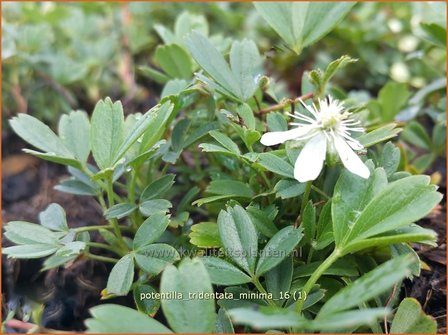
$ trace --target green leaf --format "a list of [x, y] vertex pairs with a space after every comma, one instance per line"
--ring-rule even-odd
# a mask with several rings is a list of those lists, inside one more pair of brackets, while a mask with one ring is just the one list
[[395, 117], [405, 105], [411, 95], [405, 83], [388, 82], [380, 91], [378, 95], [378, 101], [381, 106], [381, 117], [383, 122], [389, 122], [393, 121]]
[[204, 136], [208, 134], [211, 130], [215, 130], [219, 128], [219, 122], [213, 122], [203, 125], [194, 131], [183, 141], [182, 145], [183, 149], [188, 147], [192, 144], [200, 139]]
[[218, 217], [218, 224], [221, 240], [228, 257], [235, 261], [240, 267], [249, 273], [254, 271], [258, 247], [258, 237], [254, 226], [248, 214], [241, 206], [237, 205], [237, 206], [228, 208], [227, 211], [221, 210]]
[[62, 115], [59, 121], [58, 131], [61, 139], [65, 146], [70, 150], [74, 157], [82, 163], [85, 164], [90, 152], [90, 125], [88, 117], [86, 113], [82, 111], [73, 111], [68, 114]]
[[134, 301], [138, 311], [143, 313], [152, 317], [156, 314], [159, 309], [161, 304], [159, 299], [152, 298], [153, 295], [157, 294], [157, 291], [150, 285], [143, 284], [139, 284], [133, 289], [133, 293]]
[[437, 234], [431, 230], [422, 228], [416, 225], [410, 225], [409, 227], [405, 227], [389, 231], [386, 233], [374, 236], [360, 241], [350, 242], [348, 246], [344, 247], [345, 254], [368, 248], [389, 245], [393, 244], [415, 242], [424, 243], [432, 246], [436, 246]]
[[379, 165], [383, 167], [388, 177], [392, 176], [393, 173], [397, 171], [398, 166], [400, 162], [400, 149], [397, 147], [391, 142], [387, 142], [384, 146], [380, 160]]
[[252, 148], [253, 144], [254, 144], [260, 140], [261, 136], [260, 132], [256, 130], [246, 129], [236, 124], [232, 124], [232, 125], [234, 129], [238, 129], [237, 131], [240, 137], [243, 141], [246, 146], [250, 151]]
[[262, 210], [253, 206], [247, 207], [247, 211], [252, 220], [253, 223], [258, 231], [265, 236], [270, 238], [274, 236], [278, 231], [278, 229], [270, 218], [266, 215], [265, 211]]
[[56, 155], [53, 153], [43, 153], [29, 149], [23, 149], [23, 152], [33, 155], [41, 159], [56, 163], [58, 164], [70, 166], [75, 168], [79, 168], [83, 165], [77, 160], [73, 158], [69, 158]]
[[240, 105], [236, 108], [237, 115], [238, 114], [244, 122], [245, 125], [248, 129], [255, 130], [256, 122], [253, 111], [252, 110], [248, 104], [245, 103]]
[[291, 49], [300, 54], [303, 48], [315, 42], [324, 36], [334, 28], [350, 10], [355, 3], [303, 2], [255, 2], [254, 4], [257, 10], [261, 15], [281, 37]]
[[191, 226], [191, 231], [189, 235], [190, 243], [197, 246], [201, 248], [218, 248], [222, 246], [222, 244], [219, 236], [218, 225], [213, 222], [205, 222], [201, 223], [195, 224]]
[[211, 44], [207, 38], [200, 34], [193, 31], [186, 40], [187, 46], [192, 56], [197, 63], [221, 86], [223, 91], [236, 98], [240, 97], [240, 86], [229, 66], [219, 51]]
[[275, 192], [276, 190], [277, 197], [279, 197], [282, 199], [287, 199], [297, 197], [303, 194], [304, 193], [306, 184], [304, 183], [299, 183], [297, 180], [293, 179], [281, 179], [274, 187]]
[[[342, 245], [345, 238], [364, 209], [371, 200], [381, 191], [387, 186], [387, 178], [385, 172], [382, 168], [378, 168], [372, 172], [371, 178], [365, 179], [353, 174], [346, 170], [343, 170], [335, 186], [332, 202], [332, 217], [334, 237], [337, 246]], [[366, 164], [372, 168], [371, 162]]]
[[233, 297], [225, 298], [218, 300], [218, 305], [224, 309], [229, 310], [235, 308], [243, 307], [258, 308], [259, 306], [266, 305], [265, 301], [261, 299], [257, 299], [253, 298], [249, 295], [252, 291], [246, 287], [240, 286], [232, 286], [224, 288], [224, 292], [233, 294]]
[[136, 250], [142, 247], [150, 244], [158, 240], [163, 233], [169, 225], [169, 219], [166, 215], [161, 213], [158, 213], [151, 216], [144, 221], [139, 228], [136, 233], [133, 242], [133, 249]]
[[193, 14], [193, 13], [185, 11], [177, 17], [174, 28], [176, 38], [183, 40], [187, 35], [193, 31], [199, 32], [205, 36], [208, 36], [209, 30], [207, 19], [202, 15]]
[[104, 215], [107, 220], [114, 219], [120, 219], [130, 215], [137, 207], [135, 204], [125, 203], [119, 203], [106, 210], [104, 213]]
[[54, 187], [54, 189], [59, 191], [62, 192], [72, 194], [83, 196], [93, 196], [97, 195], [98, 190], [97, 190], [82, 182], [73, 178], [69, 178], [69, 179], [64, 180]]
[[227, 313], [224, 308], [220, 308], [218, 312], [216, 323], [216, 327], [215, 332], [218, 334], [234, 334], [235, 332], [233, 326], [229, 317]]
[[269, 153], [261, 153], [259, 157], [258, 163], [265, 168], [270, 171], [285, 177], [293, 179], [294, 174], [294, 170], [293, 166], [284, 160], [277, 156], [273, 154]]
[[230, 195], [236, 197], [251, 198], [254, 196], [254, 192], [252, 190], [249, 185], [239, 181], [226, 179], [219, 180], [212, 180], [206, 189], [206, 192], [219, 195]]
[[188, 87], [189, 87], [189, 82], [183, 79], [172, 79], [167, 82], [163, 88], [161, 95], [161, 99], [172, 96], [176, 96], [180, 94]]
[[319, 220], [316, 231], [316, 243], [313, 249], [321, 250], [327, 246], [334, 241], [334, 235], [332, 227], [331, 208], [332, 202], [328, 201], [324, 206], [321, 211], [319, 218]]
[[425, 129], [421, 124], [416, 121], [410, 121], [405, 128], [401, 134], [401, 138], [410, 143], [420, 148], [424, 149], [429, 150], [432, 146], [430, 137]]
[[14, 243], [19, 244], [43, 244], [54, 245], [58, 243], [58, 239], [55, 233], [44, 227], [39, 225], [27, 222], [21, 221], [11, 221], [4, 227], [5, 231], [4, 236], [9, 240]]
[[262, 61], [256, 45], [253, 41], [245, 39], [242, 41], [233, 41], [230, 53], [230, 60], [231, 70], [236, 81], [239, 85], [239, 94], [238, 96], [241, 100], [246, 101], [253, 96], [257, 87], [257, 83], [255, 79], [257, 74], [256, 73], [260, 66]]
[[277, 112], [272, 112], [274, 113], [269, 113], [267, 116], [267, 125], [268, 129], [272, 132], [277, 131], [284, 131], [288, 130], [288, 126], [287, 122], [285, 118], [281, 113]]
[[257, 264], [256, 273], [257, 277], [261, 275], [268, 271], [277, 265], [292, 252], [295, 247], [299, 242], [303, 235], [302, 233], [303, 229], [299, 228], [298, 229], [291, 226], [289, 226], [282, 229], [275, 235], [271, 238], [261, 253], [260, 259]]
[[417, 172], [421, 172], [426, 171], [432, 164], [437, 157], [433, 152], [426, 154], [422, 155], [415, 159], [412, 163]]
[[[360, 275], [357, 269], [356, 263], [349, 259], [344, 258], [336, 261], [327, 269], [323, 273], [323, 275], [330, 275], [342, 277], [352, 277]], [[314, 273], [321, 263], [322, 262], [319, 261], [301, 265], [294, 269], [293, 278], [295, 279], [299, 278], [308, 277]]]
[[361, 135], [357, 140], [366, 148], [367, 148], [381, 142], [386, 141], [397, 136], [400, 132], [402, 128], [396, 128], [395, 122], [390, 124], [386, 125], [376, 129], [366, 134]]
[[102, 304], [94, 307], [90, 309], [90, 312], [93, 317], [85, 321], [86, 326], [89, 333], [146, 333], [161, 334], [172, 333], [172, 331], [154, 319], [142, 313], [128, 307], [110, 304]]
[[301, 216], [301, 226], [299, 227], [303, 228], [304, 232], [304, 243], [310, 243], [313, 239], [314, 241], [316, 226], [316, 211], [314, 206], [313, 205], [312, 201], [309, 201], [307, 205], [306, 205], [303, 213]]
[[39, 214], [39, 220], [41, 225], [52, 230], [57, 231], [67, 232], [68, 228], [64, 209], [57, 203], [51, 203], [45, 210]]
[[154, 146], [161, 140], [165, 131], [167, 122], [172, 116], [174, 109], [174, 104], [164, 103], [160, 108], [155, 110], [156, 115], [148, 129], [151, 129], [151, 131], [146, 131], [143, 135], [140, 143], [139, 154], [142, 155], [149, 151]]
[[110, 98], [106, 98], [105, 100], [100, 100], [96, 105], [93, 112], [91, 120], [91, 130], [90, 134], [91, 142], [91, 146], [93, 157], [101, 170], [113, 167], [115, 162], [115, 158], [118, 153], [119, 149], [123, 142], [124, 132], [124, 118], [122, 104], [118, 101], [113, 104]]
[[148, 66], [138, 66], [137, 69], [137, 73], [143, 76], [151, 79], [160, 84], [164, 84], [169, 81], [170, 78], [165, 74], [159, 71]]
[[443, 48], [447, 47], [446, 46], [446, 28], [445, 28], [440, 25], [436, 23], [422, 23], [424, 22], [420, 23], [420, 27], [425, 31], [426, 35], [426, 39], [439, 46]]
[[67, 257], [76, 256], [80, 254], [82, 250], [86, 249], [86, 243], [82, 241], [74, 241], [66, 244], [56, 252], [55, 256], [56, 255], [63, 257]]
[[307, 324], [307, 320], [301, 316], [297, 315], [294, 311], [283, 309], [276, 309], [262, 306], [257, 310], [249, 308], [235, 308], [228, 311], [233, 323], [248, 325], [255, 329], [282, 329], [294, 327], [302, 327]]
[[201, 73], [195, 73], [195, 76], [197, 80], [203, 83], [208, 87], [210, 92], [213, 93], [215, 91], [223, 96], [228, 98], [228, 99], [236, 102], [241, 103], [242, 101], [232, 93], [228, 92], [227, 90], [217, 83], [211, 79]]
[[413, 333], [428, 334], [436, 334], [437, 330], [437, 322], [430, 316], [425, 314], [422, 309], [419, 302], [413, 298], [405, 298], [400, 304], [396, 312], [390, 329], [390, 333], [395, 334], [409, 334]]
[[108, 278], [107, 285], [106, 289], [108, 294], [112, 294], [116, 295], [121, 296], [127, 295], [131, 288], [134, 276], [134, 258], [132, 254], [129, 254], [124, 256], [115, 264], [110, 273]]
[[223, 147], [222, 146], [210, 143], [203, 143], [199, 145], [199, 149], [200, 148], [205, 152], [211, 152], [227, 154], [235, 155], [236, 154]]
[[427, 97], [435, 92], [445, 89], [447, 81], [445, 77], [439, 77], [421, 88], [417, 91], [409, 101], [409, 104], [414, 105], [420, 105], [424, 104]]
[[320, 316], [313, 320], [308, 327], [311, 330], [324, 332], [345, 331], [349, 329], [357, 328], [363, 325], [374, 325], [379, 319], [383, 319], [389, 313], [389, 309], [385, 308], [370, 308], [368, 309], [356, 310]]
[[213, 284], [222, 285], [237, 285], [247, 283], [252, 281], [252, 279], [242, 271], [232, 264], [222, 259], [215, 257], [202, 257], [201, 259], [207, 270], [210, 276], [210, 279]]
[[151, 200], [148, 200], [140, 204], [139, 209], [142, 214], [147, 217], [158, 213], [164, 213], [168, 212], [172, 205], [170, 201], [163, 199], [155, 199]]
[[355, 281], [339, 291], [327, 301], [318, 314], [318, 318], [346, 310], [359, 305], [385, 292], [395, 284], [411, 274], [410, 269], [411, 265], [417, 261], [412, 255], [406, 255], [389, 260], [373, 270], [365, 274]]
[[46, 153], [65, 158], [74, 159], [74, 157], [70, 151], [65, 145], [63, 141], [47, 126], [37, 119], [29, 115], [20, 113], [15, 117], [10, 120], [10, 125], [17, 135], [30, 144]]
[[387, 186], [379, 193], [375, 197], [367, 206], [363, 211], [354, 224], [347, 238], [348, 242], [358, 241], [366, 238], [372, 236], [408, 225], [420, 219], [429, 213], [434, 207], [443, 197], [440, 193], [436, 192], [436, 185], [430, 185], [430, 178], [427, 176], [410, 176], [391, 183]]
[[357, 61], [357, 59], [354, 59], [346, 55], [344, 55], [339, 58], [331, 62], [327, 67], [322, 77], [323, 83], [325, 86], [335, 74], [342, 68], [346, 66], [351, 63], [353, 63]]
[[59, 255], [56, 253], [45, 259], [41, 271], [45, 271], [61, 266], [70, 262], [74, 260], [78, 257], [78, 255], [64, 256]]
[[[285, 258], [282, 262], [265, 273], [266, 285], [268, 292], [272, 293], [274, 302], [281, 306], [285, 299], [283, 294], [290, 291], [292, 281], [293, 269], [293, 258], [294, 257], [290, 256]], [[279, 298], [283, 295], [283, 299]]]
[[160, 66], [171, 78], [186, 79], [191, 79], [193, 71], [192, 67], [193, 67], [190, 56], [182, 47], [177, 44], [169, 44], [167, 45], [162, 45], [157, 47], [154, 58], [155, 60]]
[[176, 38], [172, 31], [160, 24], [156, 24], [155, 23], [154, 28], [158, 34], [165, 44], [167, 44], [174, 43], [176, 40]]
[[116, 164], [128, 151], [135, 142], [141, 138], [142, 139], [141, 150], [146, 145], [152, 146], [158, 139], [151, 139], [151, 141], [148, 145], [148, 134], [157, 134], [158, 131], [163, 130], [163, 126], [171, 112], [173, 111], [174, 105], [169, 102], [165, 102], [164, 104], [153, 107], [136, 121], [132, 128], [130, 129], [122, 142], [113, 159], [113, 164]]
[[179, 254], [176, 249], [171, 246], [166, 244], [157, 243], [155, 244], [147, 245], [139, 248], [135, 254], [135, 259], [139, 267], [145, 271], [153, 275], [157, 275], [161, 272], [169, 265], [180, 259]]
[[206, 268], [198, 258], [192, 260], [188, 259], [184, 259], [177, 269], [171, 265], [166, 268], [162, 275], [160, 287], [161, 287], [161, 293], [174, 292], [182, 296], [176, 299], [162, 300], [162, 308], [165, 316], [173, 330], [178, 333], [212, 333], [214, 330], [216, 317], [214, 299], [203, 299], [199, 298], [199, 294], [209, 294], [213, 293], [213, 289]]
[[192, 205], [196, 205], [199, 207], [205, 204], [211, 203], [214, 202], [224, 200], [235, 197], [232, 195], [228, 195], [228, 194], [226, 195], [220, 195], [207, 197], [199, 199], [193, 202]]
[[214, 130], [209, 132], [209, 134], [225, 148], [236, 155], [240, 155], [241, 154], [239, 149], [236, 143], [232, 141], [229, 137], [219, 132], [219, 131]]
[[26, 244], [28, 245], [23, 245], [8, 247], [2, 249], [2, 253], [10, 257], [20, 259], [26, 259], [41, 258], [52, 254], [58, 250], [59, 246], [52, 244]]
[[142, 202], [156, 198], [162, 195], [171, 188], [174, 183], [175, 174], [168, 174], [154, 181], [145, 188], [142, 193], [140, 197], [140, 202]]

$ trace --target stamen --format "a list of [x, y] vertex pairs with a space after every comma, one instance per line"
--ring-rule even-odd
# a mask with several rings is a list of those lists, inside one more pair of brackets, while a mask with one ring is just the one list
[[[318, 118], [318, 113], [309, 106], [304, 103], [302, 99], [299, 99], [299, 100], [303, 107], [307, 109], [314, 117], [315, 115], [315, 118]], [[313, 105], [314, 107], [314, 102]]]
[[309, 126], [309, 124], [294, 122], [290, 122], [289, 125], [296, 126], [300, 127]]
[[360, 128], [348, 128], [349, 131], [356, 132], [363, 132], [365, 131], [364, 128], [358, 127]]
[[359, 120], [354, 120], [346, 119], [348, 120], [344, 120], [341, 122], [345, 125], [349, 126], [353, 125], [357, 125], [361, 123]]
[[296, 112], [295, 114], [294, 112], [294, 115], [289, 113], [286, 115], [288, 115], [296, 119], [297, 119], [310, 122], [310, 123], [314, 123], [315, 121], [315, 120], [305, 115], [301, 114], [300, 114]]

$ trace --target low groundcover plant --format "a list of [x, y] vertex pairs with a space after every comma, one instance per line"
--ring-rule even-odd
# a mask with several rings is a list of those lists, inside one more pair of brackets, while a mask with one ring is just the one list
[[[67, 166], [70, 176], [55, 187], [58, 191], [95, 198], [102, 209], [106, 223], [72, 228], [61, 206], [53, 202], [40, 214], [38, 223], [11, 221], [4, 226], [4, 236], [15, 245], [3, 249], [3, 254], [19, 259], [44, 258], [43, 271], [62, 266], [68, 267], [81, 258], [109, 264], [110, 274], [100, 298], [112, 301], [94, 307], [85, 323], [88, 331], [96, 333], [221, 333], [278, 331], [287, 332], [435, 332], [435, 321], [423, 313], [418, 303], [409, 298], [399, 301], [402, 280], [420, 275], [421, 262], [411, 243], [435, 245], [436, 233], [415, 224], [432, 211], [442, 198], [429, 176], [409, 173], [400, 168], [401, 150], [393, 141], [401, 129], [397, 124], [370, 118], [366, 106], [340, 96], [336, 98], [330, 88], [333, 75], [356, 60], [344, 55], [330, 63], [324, 70], [316, 69], [303, 76], [309, 87], [295, 97], [277, 98], [279, 83], [264, 73], [263, 59], [255, 42], [247, 39], [231, 41], [226, 48], [199, 26], [208, 24], [191, 16], [182, 20], [196, 20], [183, 35], [174, 37], [168, 28], [160, 29], [164, 43], [157, 50], [169, 64], [159, 64], [167, 73], [162, 95], [156, 106], [143, 114], [124, 114], [122, 103], [106, 98], [97, 103], [90, 117], [83, 111], [73, 111], [60, 117], [57, 134], [33, 116], [20, 114], [9, 121], [12, 129], [34, 148], [23, 151], [45, 160]], [[289, 50], [301, 57], [302, 50], [324, 36], [350, 11], [354, 3], [313, 3], [256, 3], [257, 10], [280, 36]], [[134, 297], [134, 308], [114, 304], [114, 297], [130, 295]], [[288, 20], [279, 20], [283, 12], [288, 14]]]

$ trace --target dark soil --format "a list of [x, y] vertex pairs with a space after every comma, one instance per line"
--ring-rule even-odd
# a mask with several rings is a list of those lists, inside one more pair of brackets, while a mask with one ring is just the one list
[[[89, 317], [88, 309], [105, 301], [100, 301], [101, 291], [106, 285], [107, 275], [110, 271], [109, 265], [84, 259], [78, 259], [72, 264], [45, 272], [40, 272], [42, 260], [15, 260], [2, 257], [2, 270], [3, 276], [2, 285], [3, 299], [2, 303], [3, 315], [6, 316], [11, 309], [15, 309], [17, 313], [15, 318], [20, 320], [37, 304], [43, 304], [42, 327], [61, 330], [76, 330], [80, 331], [85, 329], [83, 321]], [[100, 224], [104, 223], [101, 210], [98, 204], [91, 197], [80, 197], [55, 191], [54, 187], [62, 179], [68, 177], [65, 168], [21, 154], [13, 154], [4, 158], [2, 164], [2, 222], [6, 223], [13, 220], [20, 220], [32, 222], [38, 222], [38, 214], [51, 203], [55, 202], [61, 205], [66, 211], [67, 219], [70, 227], [75, 227]], [[107, 301], [128, 305], [132, 302], [127, 299], [115, 299]], [[3, 246], [11, 245], [8, 240], [3, 239]], [[22, 330], [8, 329], [8, 332], [25, 332]], [[100, 241], [100, 237], [92, 235], [93, 240]]]
[[[423, 227], [435, 230], [438, 234], [438, 246], [435, 248], [430, 248], [419, 245], [414, 246], [421, 259], [428, 265], [429, 269], [422, 271], [420, 276], [416, 278], [411, 282], [405, 283], [406, 295], [416, 298], [421, 304], [425, 312], [436, 319], [438, 327], [438, 333], [447, 334], [446, 319], [446, 261], [446, 201], [444, 200], [429, 216], [428, 218], [419, 223]], [[446, 196], [446, 189], [441, 190]]]

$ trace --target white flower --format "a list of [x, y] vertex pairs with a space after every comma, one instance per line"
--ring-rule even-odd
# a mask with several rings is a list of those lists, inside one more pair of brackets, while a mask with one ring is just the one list
[[363, 132], [364, 128], [356, 127], [360, 122], [350, 118], [351, 113], [344, 110], [343, 104], [339, 101], [328, 97], [328, 99], [319, 100], [319, 110], [313, 103], [312, 107], [307, 105], [301, 100], [302, 105], [311, 113], [312, 117], [297, 112], [288, 115], [301, 122], [293, 122], [290, 124], [297, 127], [287, 131], [273, 132], [269, 132], [263, 135], [260, 141], [263, 145], [270, 146], [279, 144], [289, 140], [302, 141], [307, 141], [295, 162], [294, 173], [294, 177], [300, 182], [304, 182], [317, 179], [322, 169], [327, 150], [331, 152], [337, 152], [344, 166], [351, 172], [363, 178], [367, 179], [371, 172], [354, 151], [355, 150], [362, 150], [363, 146], [355, 139], [351, 135], [352, 132]]

